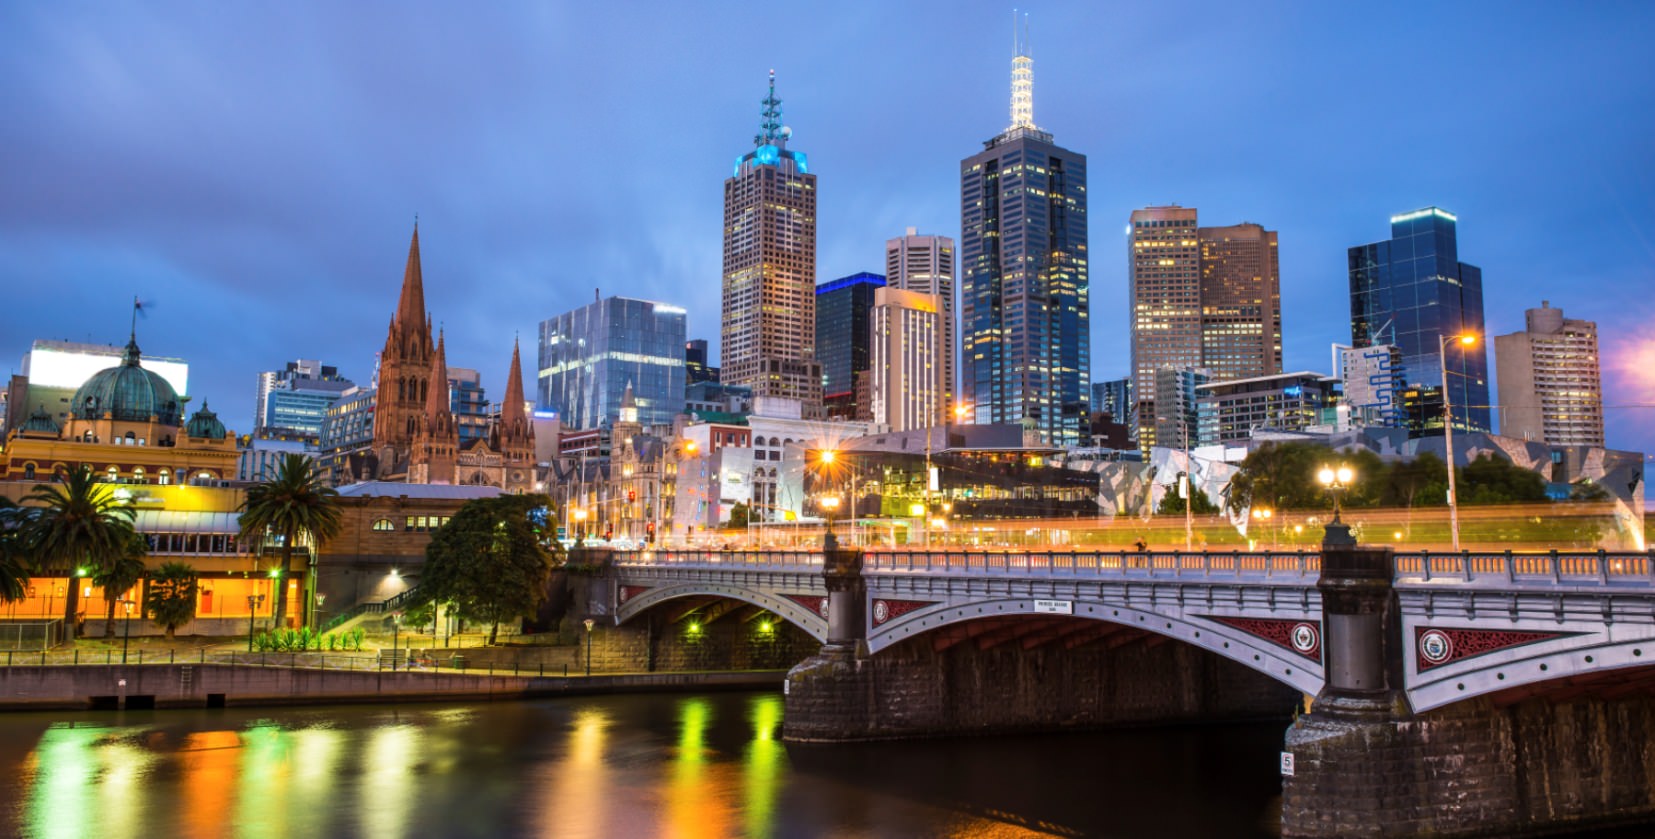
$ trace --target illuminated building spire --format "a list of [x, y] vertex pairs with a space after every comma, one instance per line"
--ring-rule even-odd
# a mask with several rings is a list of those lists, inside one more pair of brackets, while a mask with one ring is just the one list
[[769, 87], [767, 97], [761, 101], [762, 109], [761, 132], [754, 137], [754, 146], [771, 145], [784, 146], [791, 133], [790, 129], [782, 124], [782, 102], [775, 94], [775, 72], [773, 68], [769, 72]]
[[1021, 128], [1038, 130], [1033, 120], [1033, 81], [1032, 60], [1030, 56], [1027, 13], [1022, 13], [1021, 30], [1018, 25], [1017, 14], [1014, 10], [1014, 55], [1012, 60], [1010, 109], [1011, 123], [1009, 131]]

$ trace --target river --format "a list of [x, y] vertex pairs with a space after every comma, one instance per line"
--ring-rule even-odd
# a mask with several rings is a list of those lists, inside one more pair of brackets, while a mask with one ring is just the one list
[[779, 739], [783, 703], [775, 692], [565, 698], [511, 703], [0, 715], [0, 836], [57, 837], [498, 837], [1007, 837], [1040, 836], [1159, 837], [1269, 836], [1279, 802], [1277, 759], [1286, 723], [1170, 728], [826, 746], [788, 746]]

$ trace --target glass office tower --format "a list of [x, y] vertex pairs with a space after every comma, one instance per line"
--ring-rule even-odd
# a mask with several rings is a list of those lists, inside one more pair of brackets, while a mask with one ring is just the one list
[[[1391, 239], [1348, 249], [1353, 347], [1393, 345], [1399, 349], [1405, 386], [1402, 397], [1406, 425], [1414, 436], [1440, 432], [1443, 427], [1443, 361], [1439, 341], [1446, 335], [1449, 341], [1446, 363], [1455, 430], [1487, 431], [1491, 428], [1481, 269], [1458, 260], [1455, 216], [1435, 206], [1392, 217]], [[1468, 333], [1478, 336], [1475, 344], [1466, 347], [1453, 338]]]
[[622, 398], [628, 383], [633, 387], [640, 422], [645, 425], [669, 424], [684, 409], [686, 369], [684, 359], [686, 340], [685, 309], [663, 303], [612, 296], [540, 323], [539, 368], [537, 379], [537, 410], [558, 412], [566, 429], [591, 429], [614, 424], [619, 417]]
[[886, 286], [886, 277], [866, 271], [818, 285], [816, 289], [816, 351], [822, 373], [823, 398], [830, 415], [853, 419], [858, 416], [858, 406], [865, 412], [868, 406], [860, 405], [857, 397], [856, 376], [868, 372], [870, 359], [870, 317], [876, 290]]

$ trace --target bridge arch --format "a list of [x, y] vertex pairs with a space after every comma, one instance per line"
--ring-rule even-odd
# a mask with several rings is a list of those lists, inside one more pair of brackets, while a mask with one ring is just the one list
[[[1015, 597], [985, 599], [959, 604], [940, 603], [891, 616], [895, 610], [886, 605], [881, 619], [881, 598], [870, 598], [868, 648], [871, 655], [904, 641], [940, 631], [947, 632], [980, 621], [1002, 618], [1064, 618], [1072, 625], [1120, 628], [1179, 641], [1235, 662], [1311, 696], [1319, 692], [1325, 679], [1319, 610], [1284, 610], [1277, 618], [1258, 618], [1255, 613], [1226, 615], [1224, 609], [1193, 615], [1181, 609], [1150, 610], [1091, 600], [1050, 601]], [[1291, 644], [1291, 631], [1301, 625], [1309, 627], [1315, 640], [1306, 651]], [[1281, 632], [1284, 643], [1275, 643], [1259, 632]], [[1067, 604], [1070, 611], [1053, 613], [1052, 603]], [[1030, 628], [1031, 635], [1041, 630]]]
[[[736, 585], [699, 582], [669, 583], [649, 587], [631, 596], [622, 596], [615, 611], [617, 624], [623, 624], [655, 607], [670, 601], [695, 597], [716, 597], [740, 601], [763, 609], [794, 625], [820, 642], [825, 642], [827, 635], [827, 622], [820, 607], [812, 609], [798, 600]], [[825, 593], [819, 596], [825, 601]]]
[[[1620, 638], [1611, 638], [1602, 625], [1595, 628], [1563, 626], [1544, 631], [1487, 631], [1490, 636], [1552, 635], [1488, 652], [1455, 657], [1453, 629], [1417, 628], [1405, 632], [1408, 699], [1415, 712], [1432, 710], [1490, 694], [1501, 701], [1536, 695], [1564, 695], [1580, 689], [1613, 687], [1614, 691], [1655, 693], [1655, 627], [1644, 625], [1613, 633]], [[1433, 644], [1432, 632], [1445, 632], [1449, 641], [1447, 650]], [[1437, 657], [1449, 659], [1440, 664], [1432, 664]]]

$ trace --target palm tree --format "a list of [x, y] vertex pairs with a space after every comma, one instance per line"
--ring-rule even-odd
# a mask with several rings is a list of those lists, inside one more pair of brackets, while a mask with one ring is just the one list
[[[342, 524], [342, 515], [338, 506], [336, 491], [325, 483], [322, 472], [310, 457], [290, 453], [283, 458], [274, 477], [250, 487], [241, 508], [240, 535], [242, 542], [262, 547], [266, 534], [274, 534], [280, 537], [282, 559], [279, 568], [283, 573], [290, 567], [293, 548], [302, 535], [310, 544], [303, 613], [306, 627], [313, 623], [317, 551], [322, 543], [338, 534]], [[285, 584], [277, 577], [273, 615], [285, 616]]]
[[92, 574], [92, 583], [102, 589], [107, 606], [107, 611], [104, 638], [115, 638], [115, 616], [116, 598], [130, 589], [144, 577], [146, 567], [142, 557], [147, 556], [148, 542], [141, 534], [133, 533], [126, 552]]
[[147, 588], [145, 609], [156, 625], [163, 628], [168, 641], [173, 640], [177, 628], [190, 622], [195, 616], [198, 577], [196, 571], [188, 564], [177, 562], [168, 562], [161, 565], [150, 577], [150, 582]]
[[80, 591], [75, 578], [100, 571], [128, 552], [134, 537], [132, 509], [116, 500], [112, 491], [98, 483], [90, 467], [84, 464], [72, 471], [59, 470], [56, 484], [38, 484], [25, 499], [39, 506], [23, 528], [24, 545], [35, 561], [35, 571], [69, 576], [68, 596], [64, 600], [65, 637], [71, 641], [75, 637]]
[[18, 531], [25, 520], [23, 511], [4, 496], [0, 496], [0, 602], [10, 602], [23, 599], [29, 578], [27, 566], [24, 561], [24, 553]]

